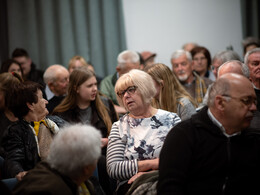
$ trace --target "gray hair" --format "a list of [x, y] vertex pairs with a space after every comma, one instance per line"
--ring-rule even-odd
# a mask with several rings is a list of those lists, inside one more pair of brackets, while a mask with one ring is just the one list
[[65, 126], [61, 129], [54, 139], [50, 147], [50, 151], [48, 156], [47, 161], [51, 167], [57, 170], [61, 173], [71, 178], [77, 179], [83, 175], [83, 168], [96, 162], [99, 157], [101, 153], [101, 135], [99, 131], [95, 128], [89, 125], [74, 124], [76, 125]]
[[217, 95], [225, 95], [223, 94], [229, 95], [230, 89], [230, 81], [226, 78], [221, 77], [219, 78], [213, 83], [209, 89], [208, 103], [207, 101], [208, 108], [209, 107], [214, 107], [214, 105], [215, 99]]
[[260, 48], [255, 48], [247, 52], [244, 58], [244, 62], [248, 67], [248, 59], [251, 54], [255, 53], [259, 53], [260, 52]]
[[118, 64], [133, 63], [140, 63], [140, 58], [137, 52], [129, 50], [126, 50], [122, 52], [118, 55], [117, 60]]
[[240, 57], [239, 56], [236, 52], [231, 50], [226, 50], [228, 51], [221, 51], [214, 55], [216, 56], [213, 57], [213, 61], [216, 60], [220, 60], [222, 64], [223, 63], [224, 63], [231, 60], [236, 60], [241, 61]]
[[48, 67], [45, 71], [43, 75], [44, 82], [47, 84], [50, 82], [55, 82], [57, 77], [58, 72], [62, 71], [65, 70], [63, 71], [68, 71], [64, 66], [57, 64], [53, 65], [52, 65]]
[[249, 78], [250, 74], [250, 72], [248, 66], [241, 62], [242, 61], [235, 60], [232, 60], [228, 61], [221, 65], [218, 70], [218, 76], [219, 74], [219, 73], [223, 67], [230, 65], [236, 66], [237, 65], [241, 67], [241, 70], [243, 74], [246, 78]]
[[186, 56], [189, 61], [192, 61], [192, 57], [190, 52], [189, 52], [181, 49], [176, 51], [171, 55], [171, 59], [176, 59], [183, 55], [187, 55]]
[[[156, 93], [156, 89], [152, 78], [149, 74], [141, 70], [135, 69], [134, 69], [124, 74], [117, 80], [115, 87], [115, 91], [116, 93], [122, 90], [124, 90], [128, 87], [132, 85], [136, 86], [141, 95], [144, 102], [145, 103], [151, 103], [152, 100]], [[123, 106], [123, 103], [121, 98], [117, 95], [117, 99], [120, 106]]]

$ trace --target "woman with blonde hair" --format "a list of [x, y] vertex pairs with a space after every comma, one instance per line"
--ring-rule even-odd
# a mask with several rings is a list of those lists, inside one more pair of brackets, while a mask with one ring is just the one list
[[181, 120], [185, 120], [189, 118], [190, 118], [190, 116], [196, 112], [196, 104], [192, 97], [189, 94], [183, 87], [178, 80], [169, 67], [164, 64], [160, 63], [155, 64], [151, 65], [145, 67], [144, 71], [148, 73], [153, 79], [157, 90], [157, 92], [153, 101], [153, 106], [154, 106], [161, 109], [177, 113], [181, 119]]
[[73, 57], [72, 57], [69, 62], [68, 66], [68, 70], [70, 74], [76, 69], [80, 67], [84, 66], [88, 67], [89, 65], [86, 61], [82, 56], [77, 55]]
[[159, 155], [165, 139], [168, 133], [175, 125], [181, 121], [177, 114], [175, 113], [155, 108], [150, 104], [156, 92], [152, 77], [144, 71], [133, 69], [130, 71], [120, 76], [116, 83], [115, 88], [119, 105], [123, 107], [127, 110], [127, 113], [120, 118], [121, 119], [113, 124], [109, 138], [107, 153], [107, 168], [109, 176], [119, 181], [118, 182], [117, 194], [126, 194], [135, 179], [144, 174], [153, 170], [158, 170], [159, 160]]
[[[105, 191], [107, 191], [103, 185], [107, 185], [107, 181], [101, 182], [102, 179], [107, 180], [105, 177], [107, 175], [106, 171], [105, 160], [106, 150], [106, 146], [108, 142], [108, 137], [113, 122], [118, 120], [117, 112], [116, 114], [112, 101], [105, 97], [100, 94], [97, 88], [97, 82], [96, 77], [94, 72], [89, 69], [85, 66], [83, 66], [74, 70], [70, 75], [69, 81], [68, 94], [60, 104], [53, 110], [53, 114], [59, 116], [63, 119], [70, 123], [90, 124], [96, 128], [101, 132], [102, 136], [102, 142], [103, 146], [102, 151], [103, 158], [99, 160], [98, 168], [100, 183]], [[100, 172], [102, 175], [101, 177]]]

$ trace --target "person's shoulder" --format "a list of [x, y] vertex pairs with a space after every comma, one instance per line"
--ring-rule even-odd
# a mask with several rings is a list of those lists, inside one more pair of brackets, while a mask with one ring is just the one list
[[[29, 171], [22, 181], [18, 183], [14, 190], [14, 194], [19, 194], [19, 192], [24, 191], [35, 193], [50, 193], [54, 194], [61, 193], [63, 190], [65, 194], [70, 194], [71, 190], [71, 186], [67, 185], [68, 181], [67, 182], [68, 178], [64, 178], [55, 170], [51, 169], [47, 163], [45, 162], [41, 162], [37, 164], [35, 168]], [[75, 190], [76, 189], [76, 185], [74, 185]], [[72, 181], [68, 183], [72, 183]], [[41, 184], [45, 183], [45, 185]], [[48, 181], [47, 183], [45, 182]]]
[[108, 75], [103, 78], [100, 83], [101, 84], [107, 82], [112, 82], [112, 80], [113, 74], [109, 75]]
[[211, 84], [214, 82], [208, 78], [204, 77], [201, 77], [204, 81], [207, 87]]
[[178, 117], [177, 113], [166, 111], [167, 110], [158, 109], [158, 111], [156, 115], [156, 116], [160, 118], [160, 120], [173, 120], [176, 122], [174, 123], [179, 123], [181, 120], [179, 116]]
[[189, 98], [187, 97], [182, 97], [177, 100], [184, 106], [188, 104], [191, 104], [191, 102]]

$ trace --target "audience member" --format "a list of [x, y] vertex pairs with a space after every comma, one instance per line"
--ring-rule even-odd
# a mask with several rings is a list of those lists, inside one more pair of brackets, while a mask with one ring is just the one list
[[44, 80], [44, 81], [54, 95], [48, 102], [47, 107], [49, 113], [52, 113], [53, 109], [59, 104], [61, 103], [67, 93], [69, 80], [69, 73], [67, 69], [61, 65], [52, 65], [46, 69], [43, 76]]
[[[45, 85], [45, 84], [43, 80], [43, 71], [38, 69], [36, 69], [36, 66], [32, 61], [28, 53], [25, 49], [21, 48], [17, 48], [13, 51], [12, 56], [12, 58], [19, 63], [20, 63], [22, 69], [23, 75], [25, 81], [27, 80], [31, 81], [36, 82], [43, 86], [44, 89]], [[45, 98], [45, 93], [44, 96]]]
[[7, 60], [2, 63], [0, 73], [9, 72], [14, 72], [18, 73], [21, 77], [23, 76], [22, 71], [21, 65], [19, 63], [12, 59], [9, 59]]
[[258, 102], [257, 106], [257, 110], [260, 111], [260, 48], [256, 48], [247, 52], [244, 59], [244, 63], [248, 66], [250, 72], [250, 76], [249, 78], [251, 81], [254, 87], [256, 95], [257, 95], [257, 102]]
[[[87, 67], [94, 72], [95, 72], [94, 65], [93, 67], [92, 63], [86, 61], [82, 56], [77, 55], [73, 57], [72, 57], [69, 62], [68, 69], [69, 73], [71, 74], [73, 71], [74, 70], [80, 67], [85, 66]], [[98, 87], [99, 88], [100, 83], [103, 78], [101, 77], [96, 75], [96, 76]]]
[[255, 48], [256, 48], [260, 47], [260, 40], [258, 38], [254, 37], [246, 37], [242, 42], [244, 55], [244, 57], [246, 53], [251, 50]]
[[178, 78], [181, 83], [184, 87], [195, 100], [196, 104], [200, 106], [200, 105], [203, 101], [203, 97], [205, 96], [208, 86], [212, 83], [212, 81], [204, 77], [204, 78], [201, 77], [194, 72], [192, 66], [192, 58], [191, 53], [183, 50], [178, 50], [173, 53], [171, 57], [172, 69], [175, 74]]
[[88, 67], [89, 65], [83, 57], [81, 56], [75, 55], [77, 56], [72, 57], [69, 62], [68, 66], [68, 70], [70, 74], [76, 69], [80, 67], [84, 66]]
[[193, 68], [199, 75], [199, 76], [208, 78], [213, 81], [215, 80], [214, 74], [212, 73], [210, 69], [211, 63], [211, 57], [210, 53], [207, 48], [200, 46], [196, 47], [191, 50], [191, 53], [193, 61]]
[[231, 60], [229, 61], [228, 61], [224, 63], [219, 67], [217, 77], [221, 77], [223, 75], [227, 73], [234, 73], [242, 75], [246, 77], [247, 78], [249, 78], [249, 69], [245, 64], [240, 61], [236, 60]]
[[196, 103], [187, 91], [186, 91], [169, 67], [160, 63], [152, 64], [145, 67], [144, 71], [146, 71], [153, 79], [157, 92], [153, 100], [153, 106], [161, 109], [176, 113], [178, 114], [182, 121], [192, 117], [190, 116], [196, 112]]
[[119, 77], [125, 73], [126, 73], [132, 69], [140, 69], [140, 58], [137, 52], [129, 50], [125, 50], [118, 55], [117, 60], [118, 64], [116, 68], [116, 73], [107, 76], [101, 81], [100, 86], [100, 91], [105, 95], [112, 100], [115, 106], [115, 109], [118, 114], [122, 114], [126, 113], [126, 111], [123, 107], [119, 106], [114, 89], [115, 85], [116, 82]]
[[182, 47], [182, 49], [186, 51], [191, 52], [192, 49], [199, 46], [197, 43], [189, 42], [187, 43], [185, 43]]
[[211, 67], [212, 71], [214, 74], [215, 78], [217, 78], [218, 68], [223, 64], [228, 61], [232, 60], [236, 60], [241, 61], [240, 57], [239, 56], [236, 52], [231, 50], [226, 50], [228, 51], [221, 51], [215, 54], [215, 56], [213, 58]]
[[47, 102], [42, 96], [41, 86], [34, 82], [27, 82], [25, 83], [20, 83], [12, 86], [11, 90], [7, 95], [6, 99], [7, 101], [7, 105], [10, 110], [19, 121], [10, 126], [9, 126], [7, 134], [3, 139], [3, 144], [6, 156], [5, 155], [4, 169], [6, 178], [15, 177], [19, 180], [21, 180], [28, 170], [32, 169], [40, 159], [40, 150], [37, 139], [38, 132], [31, 126], [31, 122], [35, 121], [39, 121], [45, 118], [48, 113], [46, 106]]
[[13, 73], [5, 72], [0, 74], [0, 128], [0, 157], [1, 155], [4, 159], [4, 151], [2, 147], [2, 139], [6, 133], [9, 126], [19, 119], [8, 109], [8, 108], [6, 104], [7, 100], [7, 93], [10, 93], [10, 90], [12, 86], [22, 81], [22, 78], [17, 73]]
[[56, 136], [52, 143], [49, 155], [46, 162], [41, 162], [25, 176], [23, 180], [17, 184], [13, 192], [14, 195], [39, 194], [64, 194], [68, 195], [83, 194], [98, 194], [89, 180], [95, 169], [97, 161], [100, 155], [101, 137], [100, 133], [93, 127], [86, 125], [80, 125], [78, 124], [66, 127]]
[[252, 85], [246, 77], [239, 75], [230, 73], [219, 77], [210, 89], [209, 96], [208, 106], [204, 107], [200, 112], [194, 115], [189, 119], [179, 124], [171, 130], [166, 139], [160, 155], [159, 172], [158, 194], [224, 194], [260, 194], [260, 189], [258, 184], [260, 171], [260, 135], [244, 131], [250, 124], [253, 114], [256, 109], [256, 97]]
[[[236, 60], [230, 60], [221, 65], [218, 69], [217, 76], [217, 78], [227, 73], [234, 73], [242, 75], [246, 77], [247, 78], [249, 78], [249, 70], [247, 66], [240, 61]], [[201, 105], [201, 107], [197, 109], [197, 111], [201, 109], [203, 106], [207, 105], [210, 88], [213, 85], [211, 84], [208, 88], [206, 95], [204, 97], [203, 101], [203, 105]]]
[[59, 116], [70, 123], [75, 123], [90, 124], [95, 127], [101, 132], [102, 136], [102, 142], [103, 146], [102, 151], [102, 155], [98, 163], [98, 171], [99, 175], [100, 183], [104, 190], [104, 191], [108, 193], [110, 187], [108, 181], [109, 179], [106, 171], [105, 158], [106, 152], [106, 148], [108, 141], [108, 137], [113, 122], [117, 121], [118, 119], [117, 113], [115, 112], [113, 103], [109, 99], [105, 97], [100, 95], [97, 86], [97, 81], [94, 73], [86, 67], [81, 67], [76, 69], [70, 74], [68, 92], [67, 96], [64, 99], [53, 111], [53, 114]]
[[118, 180], [118, 185], [117, 194], [125, 194], [134, 180], [145, 172], [158, 169], [159, 158], [159, 154], [165, 138], [170, 129], [180, 121], [180, 118], [174, 113], [152, 107], [151, 102], [156, 93], [156, 90], [150, 75], [140, 70], [131, 70], [131, 71], [121, 76], [118, 80], [115, 86], [115, 91], [120, 105], [125, 107], [128, 112], [118, 121], [113, 124], [109, 138], [107, 153], [107, 169], [110, 176], [111, 177]]
[[143, 51], [142, 53], [141, 51], [141, 56], [144, 62], [143, 63], [145, 68], [147, 65], [148, 65], [156, 63], [155, 62], [155, 58], [157, 54], [149, 51]]

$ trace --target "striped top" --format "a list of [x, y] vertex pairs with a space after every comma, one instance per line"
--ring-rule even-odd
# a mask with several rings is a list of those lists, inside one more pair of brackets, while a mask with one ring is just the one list
[[158, 158], [163, 144], [167, 134], [172, 128], [174, 126], [181, 121], [176, 113], [169, 112], [164, 110], [158, 109], [157, 113], [153, 116], [149, 118], [135, 119], [126, 114], [113, 124], [110, 134], [108, 138], [109, 140], [107, 150], [107, 168], [109, 176], [113, 178], [121, 181], [130, 179], [134, 175], [138, 172], [138, 166], [137, 161], [140, 160], [153, 159]]

